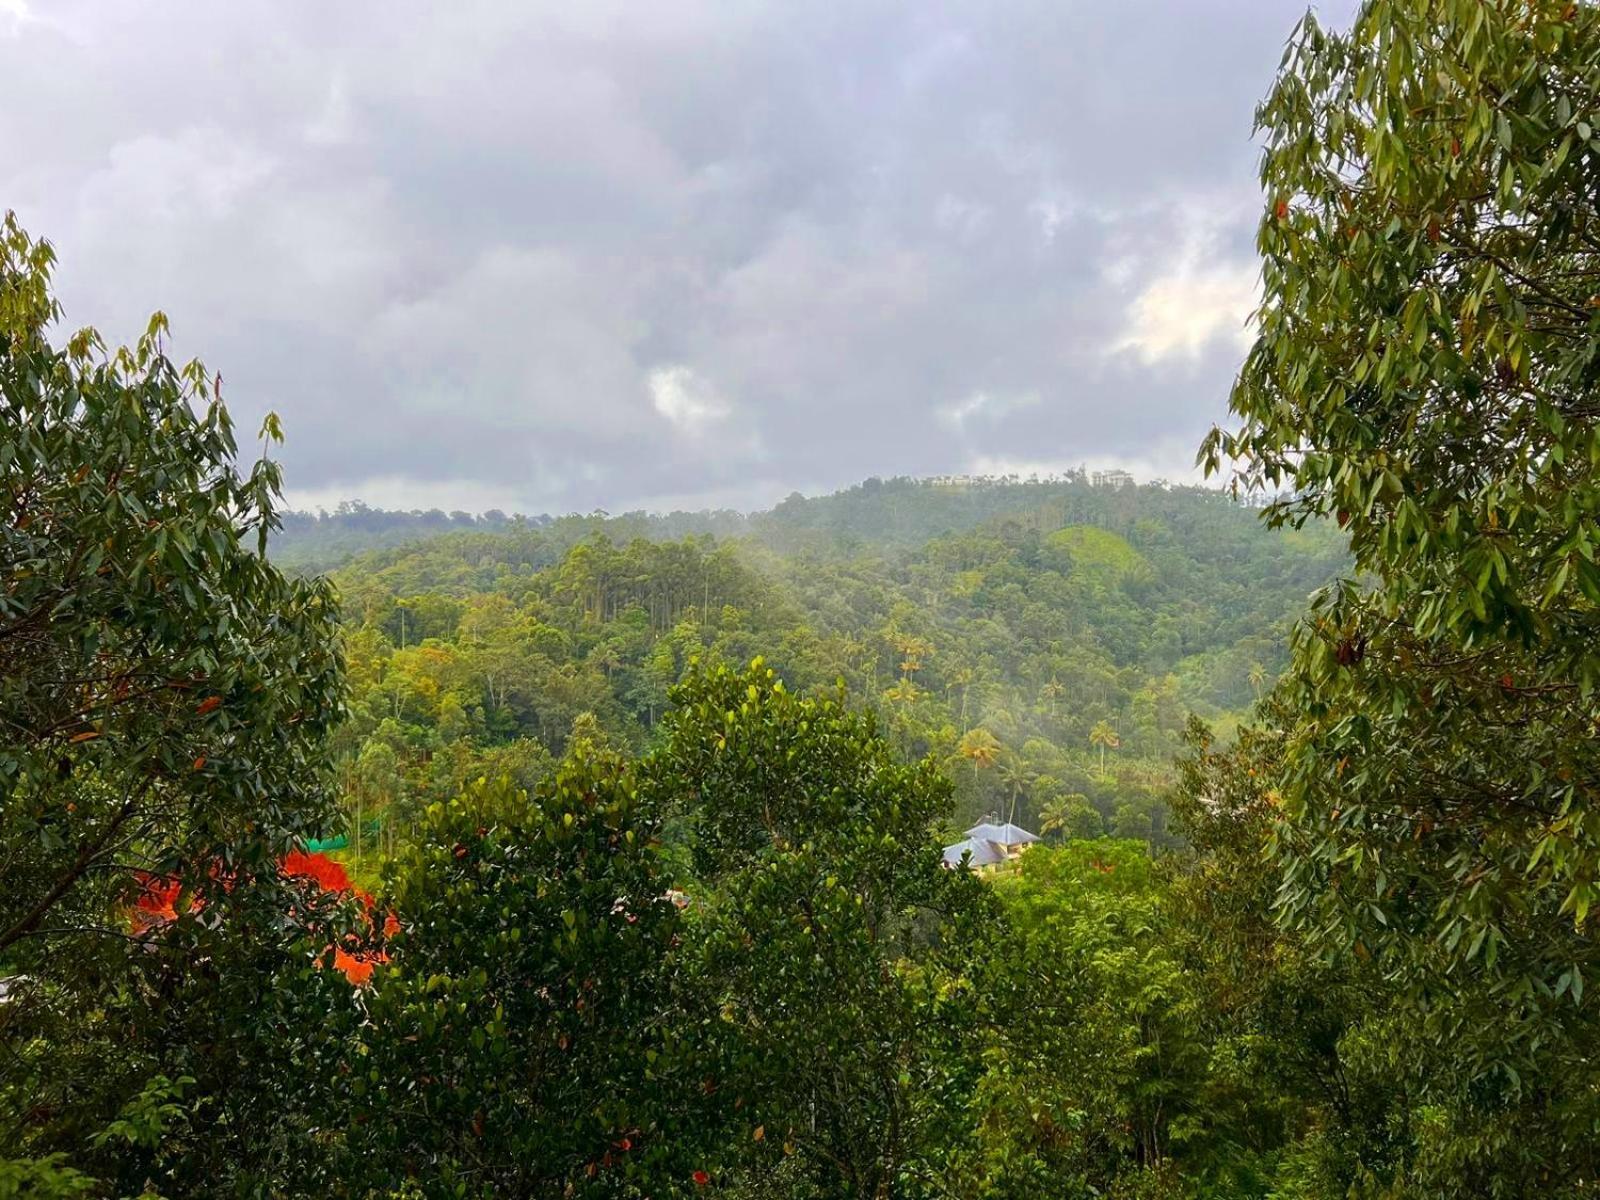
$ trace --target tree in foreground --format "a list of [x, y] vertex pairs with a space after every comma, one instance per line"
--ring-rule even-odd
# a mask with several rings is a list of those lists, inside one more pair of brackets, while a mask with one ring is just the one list
[[336, 1194], [648, 1196], [914, 1196], [940, 1194], [950, 1150], [966, 1135], [967, 1099], [976, 1071], [976, 1001], [966, 969], [993, 937], [985, 888], [971, 874], [944, 870], [932, 823], [949, 801], [949, 786], [928, 763], [902, 763], [866, 717], [832, 700], [797, 697], [759, 663], [746, 671], [696, 670], [674, 692], [661, 747], [634, 765], [584, 742], [530, 797], [506, 785], [479, 785], [459, 801], [430, 810], [421, 841], [392, 867], [389, 899], [397, 929], [359, 1007], [339, 1008], [316, 1037], [335, 1063], [320, 1125], [338, 1134], [328, 1167]]
[[[136, 347], [108, 352], [92, 330], [52, 343], [51, 248], [28, 238], [9, 215], [0, 227], [0, 867], [0, 977], [7, 979], [0, 1030], [0, 1158], [66, 1153], [88, 1171], [114, 1162], [133, 1177], [183, 1171], [214, 1181], [234, 1169], [245, 1129], [262, 1130], [253, 1064], [272, 1028], [274, 1004], [257, 1002], [263, 975], [288, 963], [317, 906], [278, 873], [278, 861], [327, 819], [320, 746], [342, 703], [333, 596], [325, 584], [287, 579], [262, 554], [276, 517], [277, 466], [264, 459], [242, 476], [219, 385], [198, 363], [179, 368], [162, 351], [165, 320], [158, 315]], [[171, 894], [174, 919], [139, 931], [127, 917], [143, 886]], [[214, 1132], [204, 1140], [165, 1135], [191, 1117]], [[204, 1093], [203, 1114], [186, 1102]]]
[[1245, 487], [1291, 490], [1270, 509], [1278, 523], [1330, 518], [1347, 530], [1361, 576], [1324, 594], [1296, 635], [1292, 663], [1280, 692], [1282, 752], [1273, 768], [1285, 915], [1319, 945], [1371, 962], [1405, 1002], [1387, 1051], [1432, 1114], [1416, 1128], [1418, 1158], [1399, 1175], [1484, 1194], [1556, 1193], [1595, 1176], [1595, 1000], [1587, 989], [1599, 965], [1588, 920], [1600, 882], [1600, 560], [1600, 206], [1600, 9], [1560, 0], [1370, 0], [1344, 35], [1304, 22], [1258, 120], [1267, 140], [1261, 176], [1269, 199], [1259, 238], [1265, 277], [1258, 336], [1231, 399], [1240, 427], [1212, 435], [1202, 454], [1212, 469], [1233, 460]]
[[1205, 1046], [1191, 1031], [1198, 1019], [1194, 990], [1166, 942], [1165, 891], [1145, 845], [1131, 840], [1076, 840], [1058, 848], [1033, 847], [993, 884], [1007, 921], [981, 985], [987, 1026], [981, 1059], [986, 1068], [971, 1101], [974, 1136], [970, 1147], [956, 1145], [960, 1194], [1003, 1197], [1157, 1194], [1173, 1181], [1186, 1134], [1195, 1135], [1205, 1064]]
[[347, 1131], [337, 1170], [341, 1188], [354, 1195], [397, 1193], [408, 1186], [436, 1196], [619, 1196], [693, 1191], [708, 1121], [697, 1065], [685, 1056], [671, 953], [681, 927], [660, 852], [659, 821], [641, 800], [633, 766], [584, 745], [530, 796], [505, 783], [477, 785], [459, 800], [430, 809], [420, 840], [392, 866], [390, 900], [398, 927], [360, 1012], [347, 1008], [342, 1024], [325, 1029], [343, 1050], [328, 1122]]
[[665, 811], [685, 818], [693, 861], [682, 970], [697, 1000], [687, 1013], [706, 1066], [703, 1088], [722, 1099], [726, 1134], [711, 1178], [749, 1195], [910, 1197], [944, 1194], [948, 1156], [966, 1133], [965, 1099], [975, 1080], [978, 1014], [972, 974], [994, 939], [993, 913], [984, 887], [970, 872], [946, 870], [932, 827], [949, 807], [951, 787], [929, 760], [905, 763], [879, 734], [872, 716], [849, 711], [838, 699], [797, 696], [758, 660], [747, 671], [697, 670], [675, 692], [664, 744], [642, 767], [648, 790]]

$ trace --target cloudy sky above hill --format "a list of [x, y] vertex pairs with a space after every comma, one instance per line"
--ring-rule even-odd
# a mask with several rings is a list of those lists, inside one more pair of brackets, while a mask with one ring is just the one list
[[[1198, 437], [1223, 414], [1256, 284], [1252, 240], [1260, 210], [1250, 125], [1302, 0], [1008, 0], [788, 3], [730, 0], [397, 3], [0, 1], [0, 204], [57, 245], [67, 320], [128, 340], [156, 307], [169, 314], [179, 355], [205, 358], [248, 433], [269, 407], [282, 415], [291, 501], [527, 511], [765, 505], [793, 490], [827, 490], [873, 474], [1030, 471], [1118, 463], [1147, 476], [1188, 477]], [[1329, 0], [1320, 17], [1345, 22], [1350, 0]]]

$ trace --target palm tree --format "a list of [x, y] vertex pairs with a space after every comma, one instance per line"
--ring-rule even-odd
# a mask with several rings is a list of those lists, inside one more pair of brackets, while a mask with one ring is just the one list
[[1249, 670], [1248, 681], [1254, 690], [1257, 702], [1261, 697], [1261, 692], [1266, 680], [1266, 671], [1260, 662], [1254, 662]]
[[1002, 751], [1000, 743], [989, 731], [980, 727], [969, 731], [963, 735], [958, 745], [958, 754], [972, 763], [975, 783], [979, 768], [986, 769], [995, 765]]
[[616, 643], [611, 640], [600, 644], [590, 651], [589, 660], [592, 665], [604, 669], [607, 679], [611, 681], [615, 669], [623, 663], [622, 655]]
[[1102, 720], [1094, 725], [1089, 734], [1090, 745], [1100, 747], [1100, 773], [1102, 778], [1106, 776], [1105, 753], [1107, 748], [1116, 749], [1120, 747], [1120, 738], [1114, 727], [1108, 721]]
[[1040, 812], [1040, 832], [1046, 836], [1058, 832], [1067, 832], [1075, 814], [1088, 807], [1088, 798], [1079, 792], [1054, 797], [1044, 805]]
[[895, 649], [901, 656], [899, 667], [902, 673], [902, 679], [908, 679], [923, 667], [922, 660], [932, 653], [932, 646], [927, 640], [911, 635], [900, 634], [894, 640]]
[[976, 679], [976, 672], [969, 666], [963, 666], [953, 673], [951, 677], [951, 684], [962, 687], [962, 700], [960, 714], [960, 720], [963, 733], [967, 728], [968, 698], [972, 686]]
[[903, 678], [884, 690], [882, 694], [884, 698], [892, 703], [908, 705], [913, 704], [919, 699], [922, 693], [915, 681], [909, 678]]
[[1041, 699], [1048, 700], [1050, 715], [1053, 721], [1056, 715], [1056, 702], [1065, 692], [1065, 688], [1053, 674], [1051, 679], [1041, 687], [1040, 692]]
[[1008, 823], [1014, 819], [1017, 801], [1021, 793], [1031, 782], [1035, 774], [1020, 755], [1012, 753], [1004, 755], [999, 764], [1000, 781], [1011, 790], [1007, 819]]
[[922, 694], [914, 680], [905, 676], [886, 689], [882, 694], [884, 700], [893, 706], [889, 713], [891, 730], [899, 737], [903, 749], [909, 749], [912, 739], [912, 710]]

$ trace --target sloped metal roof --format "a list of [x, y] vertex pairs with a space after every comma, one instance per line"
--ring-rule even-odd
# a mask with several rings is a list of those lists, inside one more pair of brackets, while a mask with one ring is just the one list
[[975, 826], [967, 831], [968, 838], [972, 840], [993, 842], [1005, 846], [1033, 843], [1039, 840], [1037, 835], [1012, 823], [1008, 822], [1003, 824], [983, 823]]
[[960, 867], [966, 858], [967, 865], [974, 867], [992, 865], [1006, 861], [1007, 856], [1003, 847], [992, 841], [969, 838], [944, 848], [943, 859], [947, 866]]

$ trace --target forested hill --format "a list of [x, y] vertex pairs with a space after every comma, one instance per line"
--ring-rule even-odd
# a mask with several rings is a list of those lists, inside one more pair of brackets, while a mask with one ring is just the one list
[[431, 510], [385, 510], [348, 500], [330, 511], [284, 513], [282, 530], [273, 538], [273, 557], [283, 566], [303, 571], [327, 571], [373, 549], [406, 547], [424, 539], [447, 534], [538, 530], [547, 546], [563, 549], [601, 531], [615, 541], [668, 540], [702, 534], [753, 539], [778, 552], [847, 550], [856, 547], [915, 547], [940, 534], [967, 530], [997, 519], [1012, 519], [1041, 530], [1083, 522], [1113, 529], [1130, 527], [1141, 518], [1160, 519], [1180, 534], [1200, 525], [1248, 538], [1250, 521], [1229, 520], [1252, 512], [1216, 489], [1158, 484], [1120, 488], [1095, 487], [1081, 470], [1059, 478], [869, 479], [854, 487], [819, 497], [792, 495], [771, 509], [747, 514], [732, 510], [571, 514], [562, 516]]
[[[163, 315], [126, 349], [63, 325], [50, 277], [55, 251], [0, 215], [0, 1197], [692, 1200], [1600, 1200], [1600, 135], [1600, 3], [1365, 0], [1346, 31], [1302, 20], [1261, 107], [1260, 299], [1228, 407], [1199, 456], [1249, 490], [1284, 487], [1278, 532], [1216, 492], [1049, 482], [880, 482], [761, 513], [528, 519], [344, 511], [294, 522], [264, 563], [280, 465], [241, 457], [216, 372], [170, 361]], [[978, 871], [945, 869], [952, 828], [992, 810], [1038, 830], [1041, 842]]]
[[[1200, 488], [1094, 488], [1079, 480], [952, 485], [900, 481], [869, 483], [819, 500], [790, 499], [768, 513], [507, 520], [360, 554], [333, 573], [344, 599], [355, 700], [344, 738], [353, 813], [392, 810], [398, 823], [476, 774], [505, 771], [531, 783], [566, 746], [575, 727], [637, 749], [649, 743], [671, 686], [694, 658], [740, 663], [761, 655], [793, 686], [816, 690], [843, 680], [855, 703], [873, 706], [905, 753], [937, 755], [958, 785], [958, 820], [1001, 808], [1025, 820], [1162, 839], [1161, 795], [1189, 712], [1226, 724], [1255, 698], [1281, 666], [1286, 627], [1312, 591], [1344, 566], [1342, 540], [1329, 528], [1278, 533], [1222, 494]], [[369, 511], [330, 518], [284, 539], [286, 558], [358, 516], [384, 538], [411, 518], [384, 525]]]

